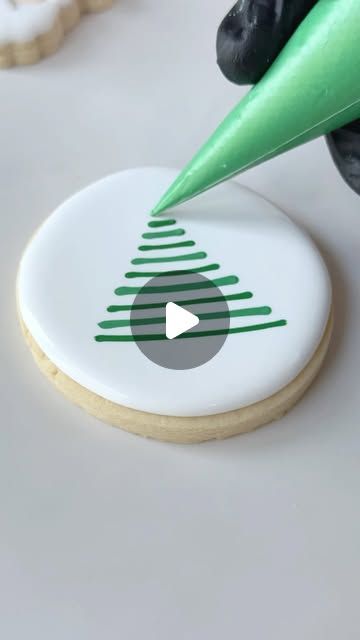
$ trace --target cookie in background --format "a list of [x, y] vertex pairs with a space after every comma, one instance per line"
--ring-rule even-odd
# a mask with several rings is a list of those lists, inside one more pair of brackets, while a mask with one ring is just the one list
[[111, 6], [113, 0], [0, 0], [0, 69], [15, 66], [33, 64], [57, 51], [67, 33], [77, 25], [83, 13], [96, 12], [104, 10]]

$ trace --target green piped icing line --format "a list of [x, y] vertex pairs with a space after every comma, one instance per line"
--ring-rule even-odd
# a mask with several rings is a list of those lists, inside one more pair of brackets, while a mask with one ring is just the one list
[[[250, 292], [243, 292], [220, 297], [218, 296], [204, 298], [185, 300], [174, 300], [177, 304], [186, 306], [220, 302], [224, 300], [229, 301], [251, 299], [254, 295]], [[107, 309], [108, 312], [112, 313], [124, 311], [139, 310], [162, 308], [166, 308], [166, 302], [159, 303], [155, 303], [127, 305], [110, 305]]]
[[154, 239], [171, 237], [178, 236], [182, 236], [186, 233], [184, 229], [178, 228], [180, 229], [175, 229], [167, 231], [153, 232], [146, 232], [142, 234], [142, 238], [145, 239], [149, 240]]
[[[204, 290], [213, 286], [220, 287], [238, 284], [239, 280], [236, 274], [198, 283], [188, 282], [158, 286], [146, 286], [146, 294], [152, 294], [169, 293], [174, 294], [194, 290]], [[202, 338], [222, 335], [237, 334], [260, 331], [286, 326], [287, 320], [279, 320], [272, 322], [255, 324], [239, 327], [231, 327], [227, 329], [210, 329], [188, 332], [180, 335], [176, 339]], [[203, 313], [198, 315], [200, 321], [234, 318], [262, 316], [271, 315], [272, 309], [268, 306], [261, 306], [224, 311], [218, 311]], [[171, 276], [186, 276], [192, 273], [200, 273], [218, 270], [220, 266], [218, 262], [188, 269], [177, 269], [170, 271], [130, 271], [125, 274], [125, 278], [152, 278], [158, 276], [166, 277]], [[198, 251], [193, 253], [179, 254], [174, 256], [138, 257], [131, 260], [131, 265], [138, 265], [185, 262], [203, 260], [208, 257], [206, 252]], [[140, 319], [118, 319], [104, 320], [98, 324], [101, 329], [114, 329], [124, 327], [165, 324], [167, 316], [163, 315], [158, 317], [151, 317]], [[175, 300], [172, 295], [172, 301], [184, 306], [210, 304], [224, 301], [234, 301], [251, 299], [254, 295], [249, 290], [227, 295], [206, 297], [188, 300]], [[96, 342], [130, 342], [153, 341], [166, 341], [168, 337], [163, 333], [149, 334], [135, 336], [131, 335], [123, 335], [103, 334], [95, 336]], [[110, 313], [136, 310], [159, 309], [165, 309], [167, 302], [156, 302], [151, 303], [111, 305], [106, 309]], [[195, 242], [191, 240], [179, 242], [160, 244], [139, 245], [138, 250], [145, 252], [150, 251], [159, 251], [194, 246]], [[180, 228], [171, 230], [145, 232], [141, 236], [147, 240], [185, 235], [186, 230]], [[115, 294], [119, 296], [137, 295], [144, 287], [121, 286], [115, 289]], [[148, 227], [153, 228], [169, 227], [176, 224], [176, 219], [160, 219], [148, 221]]]
[[148, 223], [148, 227], [152, 228], [156, 228], [160, 227], [169, 226], [176, 224], [176, 220], [172, 219], [160, 219], [158, 220], [152, 220]]
[[195, 242], [191, 240], [188, 240], [184, 241], [175, 243], [148, 245], [140, 245], [137, 250], [143, 251], [164, 250], [169, 249], [189, 247], [193, 247], [195, 244]]
[[148, 278], [155, 277], [159, 276], [164, 277], [188, 275], [190, 273], [200, 273], [212, 271], [220, 269], [220, 264], [213, 263], [215, 264], [206, 265], [203, 267], [194, 268], [190, 270], [180, 270], [161, 272], [156, 271], [144, 272], [127, 272], [125, 275], [126, 278]]
[[154, 263], [162, 263], [183, 261], [198, 260], [207, 258], [207, 254], [205, 252], [202, 251], [190, 254], [186, 254], [175, 256], [160, 257], [150, 258], [136, 258], [131, 261], [131, 264], [136, 265], [140, 265]]
[[[270, 315], [272, 311], [270, 307], [255, 307], [251, 308], [247, 308], [236, 310], [198, 314], [199, 320], [211, 320], [228, 318]], [[111, 320], [99, 322], [99, 327], [103, 329], [110, 329], [131, 326], [137, 326], [159, 324], [166, 324], [166, 316], [162, 316], [160, 317], [154, 317], [139, 319]]]
[[[169, 293], [179, 291], [193, 290], [209, 288], [237, 284], [240, 279], [236, 276], [228, 276], [223, 278], [215, 279], [212, 281], [208, 280], [203, 282], [168, 285], [152, 287], [150, 286], [146, 287], [146, 294], [150, 294]], [[137, 295], [142, 289], [142, 287], [121, 286], [115, 289], [115, 295]]]
[[[174, 340], [183, 339], [199, 338], [216, 336], [228, 334], [238, 334], [265, 330], [279, 327], [283, 327], [287, 325], [286, 319], [273, 322], [226, 329], [222, 329], [205, 331], [189, 332], [182, 334]], [[162, 341], [167, 340], [166, 334], [145, 334], [134, 337], [133, 335], [98, 335], [94, 337], [97, 342], [133, 342], [156, 341]]]

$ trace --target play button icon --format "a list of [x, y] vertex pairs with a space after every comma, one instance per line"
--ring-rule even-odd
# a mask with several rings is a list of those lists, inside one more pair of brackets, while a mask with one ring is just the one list
[[199, 324], [200, 321], [198, 316], [190, 312], [173, 302], [168, 302], [166, 305], [166, 337], [171, 340], [185, 333]]
[[232, 287], [227, 286], [226, 297], [217, 285], [230, 282], [228, 278], [217, 277], [212, 281], [194, 270], [178, 270], [174, 271], [162, 271], [148, 280], [141, 287], [132, 286], [125, 288], [123, 293], [137, 289], [136, 294], [132, 301], [130, 316], [130, 329], [134, 342], [143, 355], [155, 364], [169, 369], [184, 370], [202, 366], [216, 356], [226, 341], [230, 323], [230, 312], [226, 301], [234, 298]]

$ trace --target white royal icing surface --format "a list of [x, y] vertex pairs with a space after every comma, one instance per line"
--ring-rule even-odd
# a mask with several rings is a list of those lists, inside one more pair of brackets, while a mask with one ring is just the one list
[[[97, 324], [110, 317], [107, 306], [125, 303], [114, 292], [118, 286], [135, 284], [123, 274], [135, 269], [130, 260], [139, 256], [138, 246], [150, 220], [149, 211], [178, 173], [174, 170], [151, 168], [126, 171], [101, 180], [70, 198], [49, 217], [34, 236], [24, 253], [19, 270], [18, 293], [20, 312], [33, 337], [50, 360], [67, 375], [91, 391], [112, 401], [136, 409], [165, 415], [186, 416], [207, 415], [236, 409], [265, 399], [291, 382], [310, 360], [319, 344], [328, 320], [331, 304], [331, 287], [327, 270], [319, 253], [310, 238], [273, 205], [251, 192], [233, 183], [222, 185], [163, 216], [177, 219], [177, 226], [186, 230], [184, 238], [197, 241], [193, 250], [207, 252], [207, 260], [185, 263], [188, 269], [212, 262], [220, 263], [220, 269], [213, 274], [204, 274], [213, 278], [234, 274], [240, 277], [239, 283], [222, 289], [223, 295], [250, 290], [254, 298], [228, 303], [230, 308], [269, 305], [273, 313], [265, 318], [231, 318], [231, 327], [286, 319], [287, 325], [260, 331], [229, 335], [219, 353], [208, 363], [198, 368], [182, 371], [163, 368], [149, 361], [134, 343], [96, 342], [93, 337], [104, 332]], [[176, 255], [177, 249], [162, 250], [162, 255]], [[161, 271], [170, 268], [166, 265], [155, 265]], [[121, 318], [123, 313], [110, 314], [112, 318]]]
[[11, 43], [23, 43], [28, 42], [51, 29], [62, 7], [72, 4], [73, 0], [40, 0], [36, 2], [23, 3], [10, 0], [0, 0], [0, 45], [5, 45]]

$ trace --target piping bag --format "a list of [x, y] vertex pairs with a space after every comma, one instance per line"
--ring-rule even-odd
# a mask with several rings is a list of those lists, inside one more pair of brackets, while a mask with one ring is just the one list
[[225, 119], [181, 173], [152, 211], [152, 215], [156, 215], [195, 196], [240, 173], [278, 155], [360, 118], [360, 0], [319, 0], [300, 25], [267, 72]]

